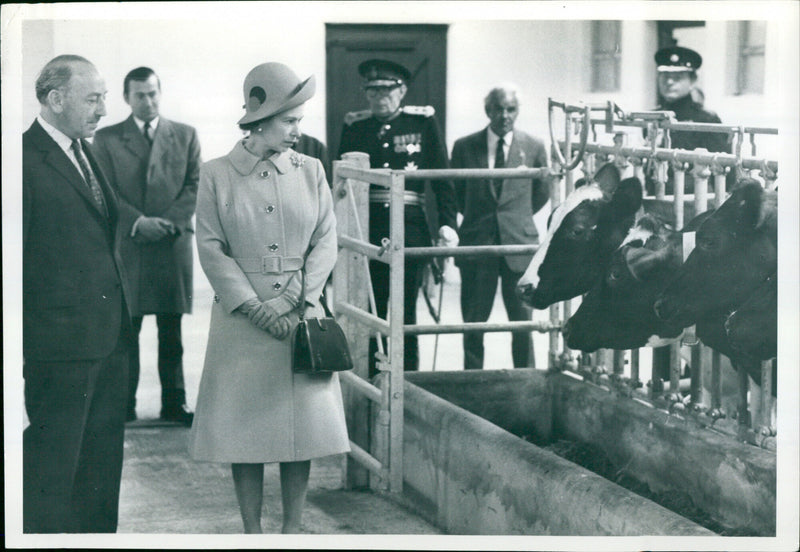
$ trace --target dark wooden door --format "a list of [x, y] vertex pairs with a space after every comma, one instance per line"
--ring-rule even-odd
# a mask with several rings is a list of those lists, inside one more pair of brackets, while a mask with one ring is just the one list
[[333, 160], [337, 157], [344, 116], [348, 111], [367, 109], [367, 105], [357, 67], [363, 61], [374, 58], [381, 58], [397, 62], [408, 68], [413, 76], [403, 105], [433, 105], [444, 138], [446, 119], [446, 47], [447, 25], [351, 24], [326, 24], [326, 47], [327, 143]]

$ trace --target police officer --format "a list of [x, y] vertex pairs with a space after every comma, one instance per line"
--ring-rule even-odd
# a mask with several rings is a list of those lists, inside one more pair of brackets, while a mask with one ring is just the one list
[[[339, 149], [339, 158], [344, 153], [357, 151], [369, 154], [371, 168], [385, 168], [397, 170], [438, 169], [448, 168], [447, 151], [431, 106], [401, 106], [410, 78], [410, 72], [400, 64], [380, 59], [371, 59], [360, 64], [357, 69], [364, 81], [363, 86], [369, 109], [346, 114]], [[405, 247], [431, 246], [432, 240], [425, 213], [425, 181], [406, 181], [405, 196]], [[455, 197], [451, 181], [436, 180], [429, 184], [436, 197], [439, 226], [439, 242], [457, 246]], [[382, 238], [389, 236], [389, 189], [373, 185], [370, 189], [370, 242], [379, 245]], [[416, 324], [416, 304], [426, 260], [408, 260], [405, 267], [404, 306], [404, 324]], [[389, 292], [389, 265], [373, 260], [370, 269], [378, 314], [382, 318], [386, 317]], [[417, 336], [405, 336], [404, 370], [417, 370], [419, 365]], [[371, 373], [373, 373], [375, 346], [372, 342], [370, 358]]]
[[[722, 123], [716, 112], [705, 109], [703, 105], [694, 100], [693, 93], [696, 89], [697, 71], [702, 63], [702, 57], [694, 50], [678, 46], [670, 46], [658, 50], [654, 56], [657, 67], [658, 90], [660, 101], [657, 110], [674, 112], [677, 120], [705, 123]], [[730, 153], [731, 147], [726, 133], [718, 133], [670, 130], [671, 147], [677, 149], [692, 150], [702, 147], [710, 152]], [[687, 172], [686, 179], [686, 193], [693, 193], [693, 181], [691, 174]], [[648, 193], [653, 193], [653, 181], [648, 179]], [[671, 193], [671, 177], [668, 183], [667, 193]]]

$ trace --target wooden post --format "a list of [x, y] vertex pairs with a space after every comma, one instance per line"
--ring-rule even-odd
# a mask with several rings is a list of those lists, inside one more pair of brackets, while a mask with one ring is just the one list
[[404, 213], [405, 209], [404, 202], [405, 179], [403, 175], [393, 173], [390, 194], [390, 312], [389, 316], [391, 345], [389, 355], [391, 368], [389, 406], [390, 419], [389, 436], [389, 487], [391, 492], [400, 493], [403, 487], [403, 461], [404, 373], [404, 283], [405, 261], [404, 246], [405, 234]]
[[[357, 218], [363, 231], [367, 234], [369, 213], [368, 204], [368, 184], [360, 181], [349, 181], [357, 211], [353, 212], [346, 180], [338, 177], [338, 169], [343, 163], [369, 169], [369, 160], [367, 154], [357, 155], [345, 154], [346, 161], [334, 161], [333, 196], [338, 235], [346, 235], [357, 237], [356, 222]], [[368, 310], [367, 275], [364, 269], [364, 260], [362, 254], [340, 248], [337, 263], [333, 271], [333, 285], [334, 301], [346, 302], [364, 310]], [[342, 385], [342, 391], [349, 436], [352, 441], [366, 450], [370, 450], [370, 400], [346, 385]], [[346, 316], [337, 317], [347, 337], [354, 363], [354, 373], [363, 378], [368, 379], [368, 351], [369, 329]], [[366, 487], [369, 483], [369, 472], [355, 462], [347, 460], [343, 476], [345, 488]], [[335, 302], [331, 306], [335, 312]]]

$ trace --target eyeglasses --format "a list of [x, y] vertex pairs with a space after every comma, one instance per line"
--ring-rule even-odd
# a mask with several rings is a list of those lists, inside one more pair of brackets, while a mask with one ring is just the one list
[[367, 97], [372, 98], [379, 96], [384, 96], [388, 95], [393, 91], [400, 87], [400, 85], [396, 85], [392, 86], [385, 86], [365, 87], [365, 92]]

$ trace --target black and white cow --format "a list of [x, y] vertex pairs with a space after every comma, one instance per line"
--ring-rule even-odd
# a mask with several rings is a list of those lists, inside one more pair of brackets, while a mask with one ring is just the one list
[[695, 323], [698, 318], [709, 313], [724, 311], [728, 314], [744, 303], [777, 269], [777, 192], [764, 190], [755, 180], [746, 179], [741, 181], [728, 199], [697, 230], [695, 247], [673, 281], [663, 292], [654, 305], [660, 319], [687, 327]]
[[728, 317], [724, 325], [728, 340], [739, 355], [751, 358], [755, 360], [768, 360], [777, 356], [777, 274], [771, 276], [753, 292], [751, 296]]
[[577, 181], [575, 190], [552, 212], [547, 232], [529, 266], [517, 285], [517, 292], [524, 301], [535, 308], [542, 309], [556, 302], [573, 298], [586, 292], [602, 277], [613, 253], [617, 248], [634, 222], [636, 214], [642, 204], [642, 186], [637, 177], [621, 179], [619, 169], [611, 162], [599, 169], [591, 182]]
[[[615, 253], [605, 274], [583, 298], [580, 307], [564, 326], [563, 333], [569, 348], [590, 352], [603, 348], [620, 350], [665, 345], [683, 334], [684, 326], [657, 318], [653, 306], [659, 295], [677, 275], [683, 263], [684, 233], [693, 232], [710, 215], [710, 211], [693, 219], [682, 232], [673, 230], [661, 220], [651, 215], [645, 215], [638, 220]], [[721, 328], [725, 317], [718, 320]]]

